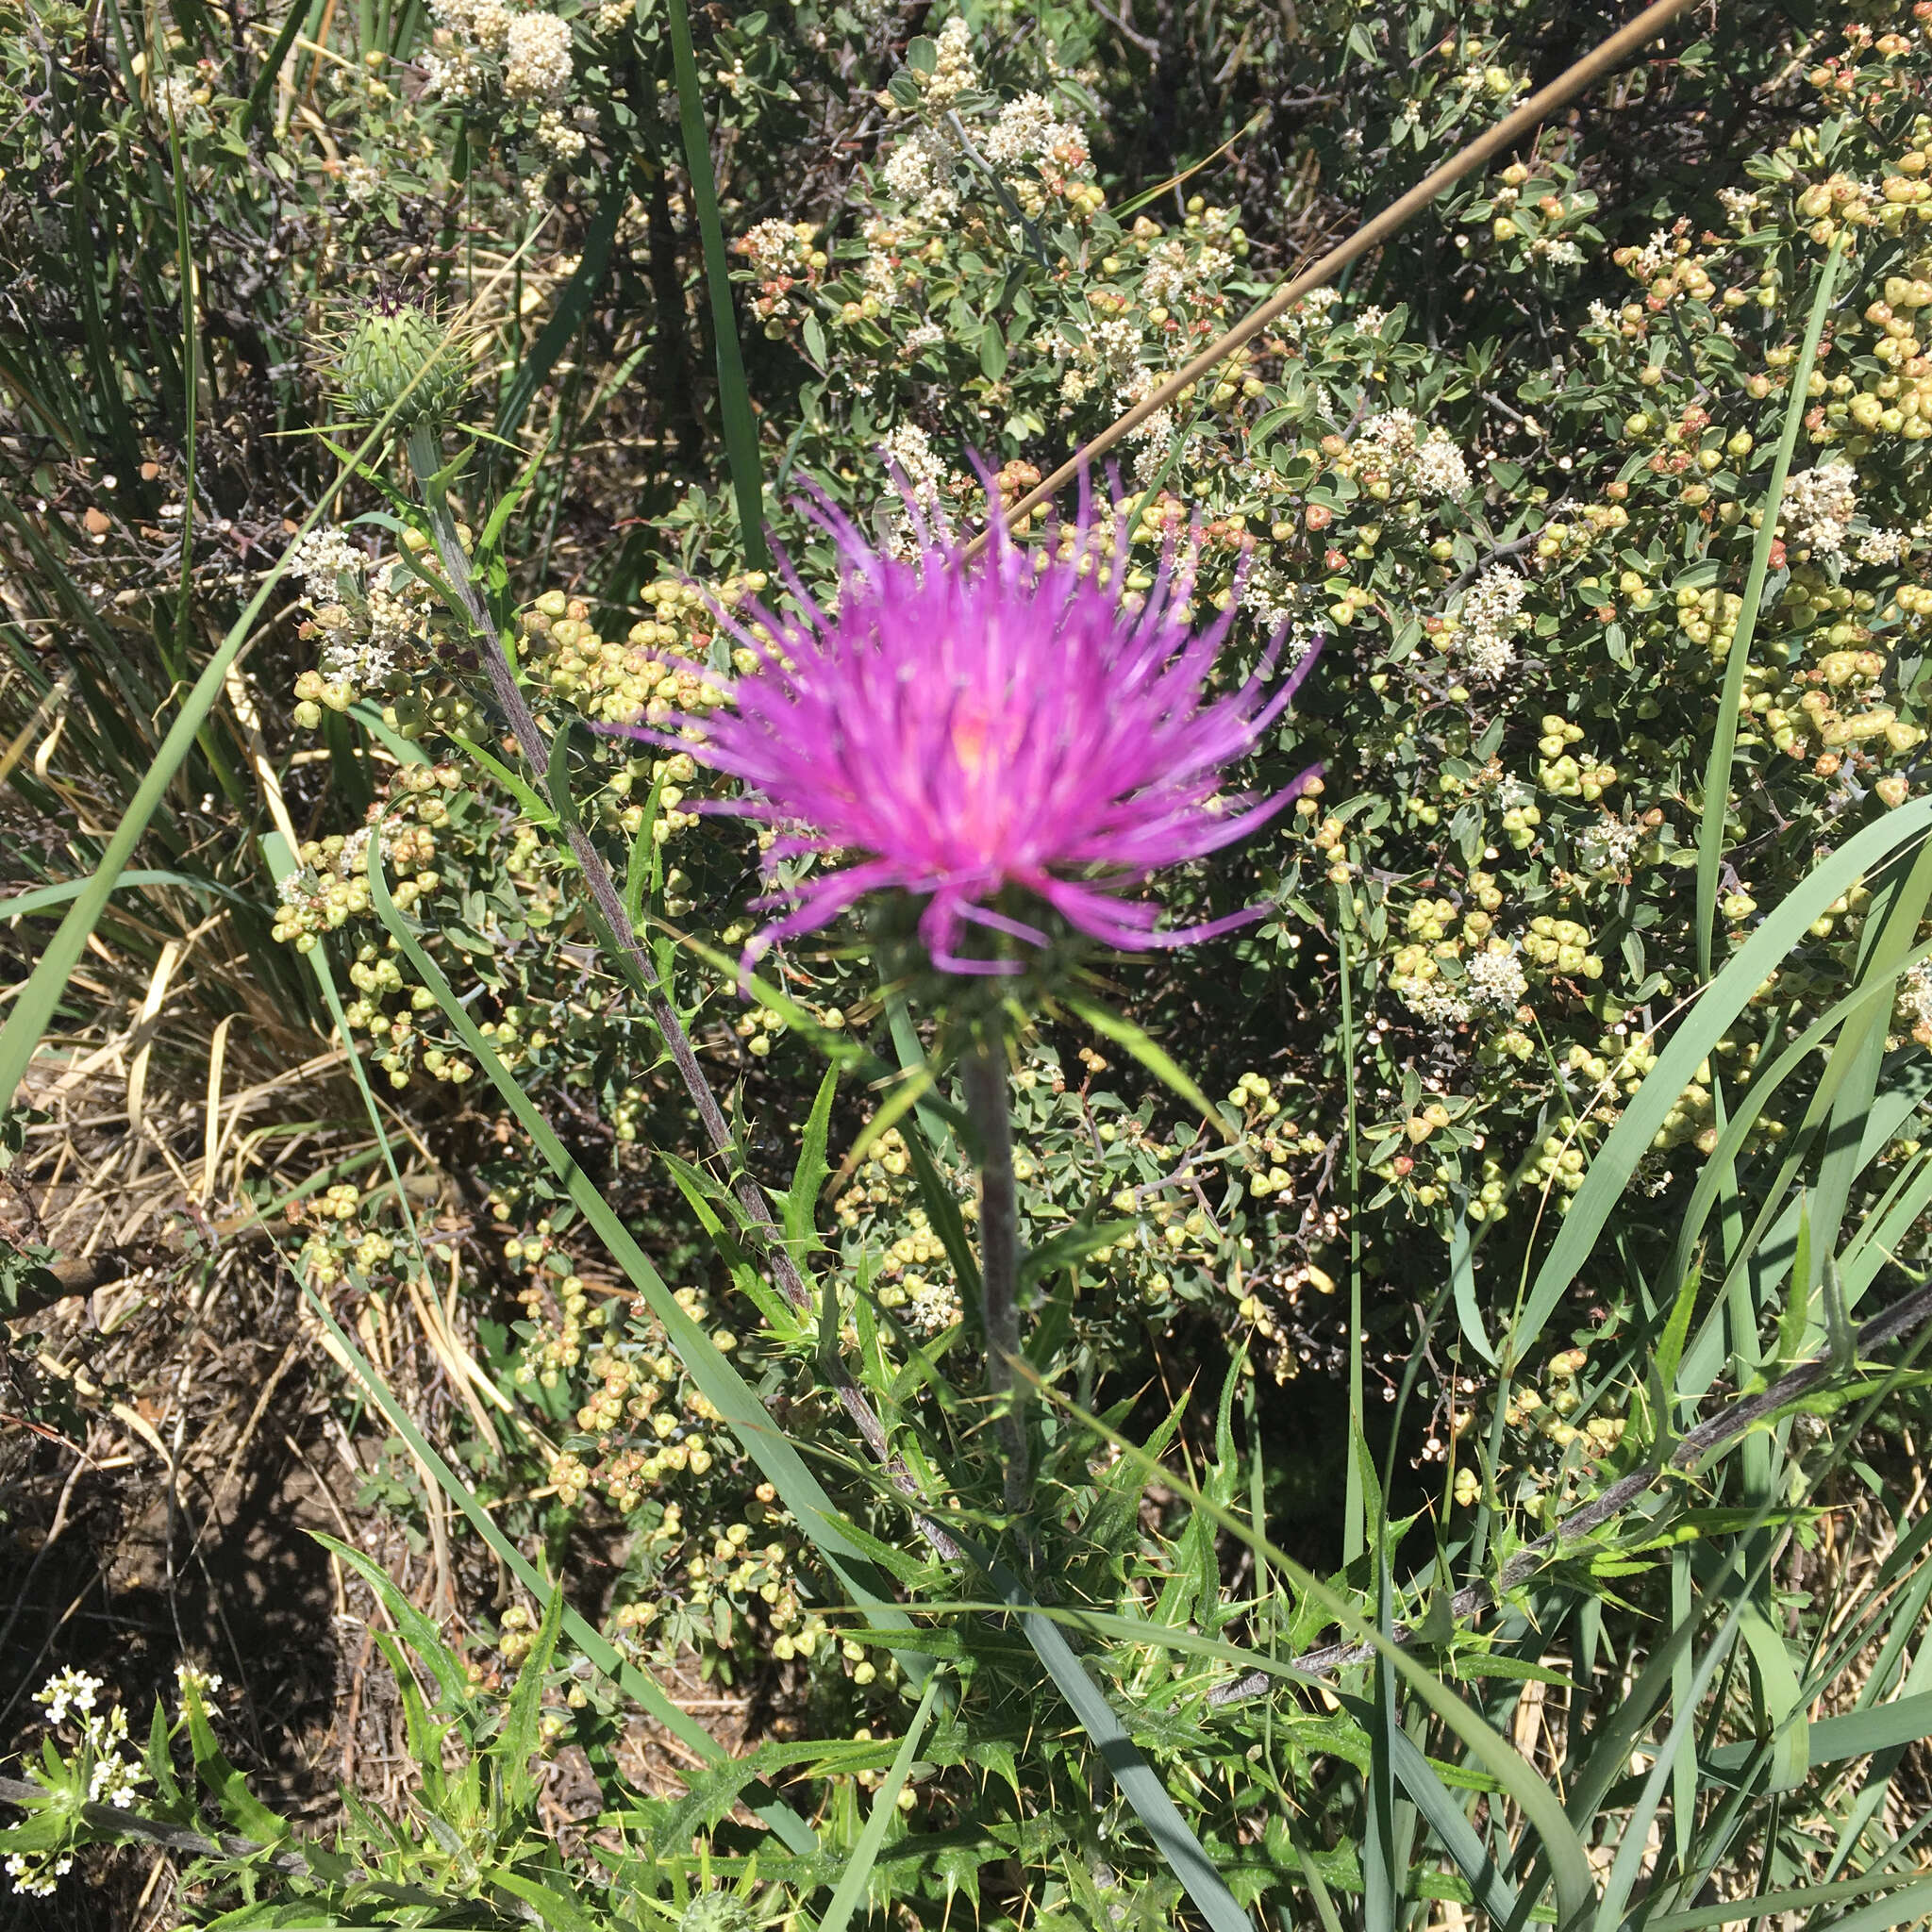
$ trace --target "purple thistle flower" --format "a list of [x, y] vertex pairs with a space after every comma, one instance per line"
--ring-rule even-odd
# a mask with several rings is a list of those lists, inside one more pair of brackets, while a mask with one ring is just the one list
[[841, 513], [821, 505], [817, 518], [837, 541], [843, 563], [837, 616], [826, 616], [787, 569], [805, 625], [750, 608], [767, 641], [724, 611], [723, 625], [758, 658], [718, 709], [665, 722], [697, 728], [691, 739], [646, 734], [741, 780], [751, 796], [711, 808], [787, 828], [769, 856], [851, 855], [854, 861], [754, 903], [793, 908], [753, 936], [746, 963], [783, 940], [822, 927], [867, 895], [893, 890], [926, 898], [919, 934], [935, 967], [953, 974], [1019, 973], [1019, 961], [961, 955], [967, 924], [1045, 947], [1049, 935], [991, 904], [1014, 887], [1055, 908], [1069, 924], [1115, 948], [1150, 949], [1203, 941], [1266, 915], [1266, 906], [1177, 930], [1156, 930], [1158, 904], [1122, 895], [1159, 870], [1218, 851], [1262, 828], [1293, 802], [1316, 767], [1268, 799], [1229, 799], [1222, 791], [1224, 771], [1251, 749], [1291, 701], [1308, 660], [1271, 692], [1264, 690], [1280, 651], [1278, 637], [1257, 672], [1235, 692], [1208, 701], [1203, 689], [1232, 621], [1232, 608], [1197, 635], [1178, 616], [1171, 557], [1138, 613], [1121, 608], [1124, 545], [1105, 570], [1083, 508], [1070, 554], [1042, 558], [999, 536], [985, 565], [966, 566], [957, 544], [932, 535], [911, 504], [922, 550], [909, 563], [879, 555]]

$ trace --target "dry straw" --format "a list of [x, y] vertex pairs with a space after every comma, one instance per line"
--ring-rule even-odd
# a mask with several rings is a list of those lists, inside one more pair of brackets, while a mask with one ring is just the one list
[[[1096, 459], [1281, 316], [1303, 295], [1332, 281], [1344, 268], [1394, 235], [1437, 196], [1494, 156], [1512, 147], [1546, 117], [1626, 59], [1690, 5], [1692, 0], [1657, 1], [1534, 94], [1490, 130], [1470, 143], [1330, 252], [1289, 280], [1246, 317], [1090, 441], [1005, 513], [1016, 523], [1090, 468]], [[981, 553], [991, 535], [985, 531], [965, 547], [968, 560]]]

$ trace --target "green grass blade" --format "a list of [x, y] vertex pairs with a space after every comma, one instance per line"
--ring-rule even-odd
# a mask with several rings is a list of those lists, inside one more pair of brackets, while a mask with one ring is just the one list
[[1253, 1932], [1253, 1924], [1228, 1890], [1160, 1780], [1056, 1624], [1041, 1613], [1030, 1591], [1004, 1563], [979, 1553], [962, 1540], [962, 1547], [985, 1571], [1005, 1602], [1018, 1613], [1022, 1628], [1054, 1683], [1086, 1730], [1144, 1828], [1214, 1932]]
[[1831, 243], [1807, 321], [1803, 343], [1790, 377], [1789, 402], [1763, 503], [1762, 523], [1754, 546], [1714, 725], [1711, 749], [1707, 766], [1697, 847], [1696, 939], [1699, 975], [1707, 978], [1711, 972], [1714, 922], [1740, 699], [1761, 601], [1785, 482], [1806, 410], [1809, 408], [1808, 383], [1845, 245], [1841, 236]]
[[[370, 1364], [312, 1290], [304, 1290], [310, 1308], [339, 1347], [366, 1393], [448, 1498], [535, 1599], [547, 1603], [552, 1588], [500, 1529], [482, 1504], [427, 1441], [377, 1371]], [[643, 1710], [712, 1765], [728, 1761], [728, 1753], [693, 1719], [677, 1706], [649, 1674], [625, 1659], [581, 1614], [566, 1604], [562, 1612], [563, 1626], [581, 1652]], [[791, 1850], [807, 1855], [818, 1849], [816, 1833], [786, 1804], [767, 1789], [746, 1795], [751, 1807]]]
[[1866, 826], [1817, 865], [1766, 918], [1680, 1021], [1663, 1052], [1600, 1149], [1537, 1275], [1510, 1334], [1509, 1361], [1524, 1359], [1563, 1295], [1583, 1268], [1614, 1208], [1624, 1199], [1638, 1166], [1667, 1114], [1697, 1069], [1768, 977], [1835, 899], [1932, 825], [1932, 799], [1919, 797]]
[[[1719, 1143], [1699, 1178], [1685, 1214], [1669, 1279], [1683, 1283], [1690, 1274], [1692, 1257], [1719, 1191], [1722, 1165], [1737, 1158], [1753, 1124], [1821, 1041], [1877, 1006], [1881, 1022], [1893, 1001], [1897, 977], [1907, 966], [1932, 955], [1931, 941], [1883, 973], [1867, 972], [1854, 990], [1807, 1026], [1752, 1083], [1750, 1090], [1726, 1121]], [[1765, 1193], [1757, 1224], [1744, 1239], [1740, 1251], [1757, 1265], [1766, 1247], [1780, 1247], [1778, 1235], [1766, 1232], [1804, 1161], [1807, 1139], [1806, 1126], [1794, 1138], [1799, 1143]], [[1866, 1130], [1851, 1144], [1857, 1151], [1854, 1172], [1862, 1169], [1876, 1149]], [[1828, 1069], [1813, 1098], [1830, 1102], [1838, 1088]], [[1869, 1100], [1865, 1125], [1870, 1128]]]
[[744, 555], [753, 569], [769, 569], [770, 559], [764, 533], [763, 495], [757, 427], [739, 339], [709, 143], [686, 0], [666, 0], [679, 102], [681, 133], [702, 242], [720, 386], [720, 403], [728, 462], [737, 503]]
[[793, 1444], [699, 1324], [686, 1313], [642, 1250], [515, 1080], [391, 901], [382, 867], [373, 850], [369, 872], [372, 904], [422, 981], [585, 1217], [661, 1322], [673, 1347], [724, 1423], [777, 1489], [802, 1529], [856, 1601], [889, 1625], [905, 1619], [892, 1601], [884, 1567], [904, 1568], [906, 1558], [851, 1525], [831, 1502]]
[[1450, 1265], [1455, 1306], [1461, 1336], [1474, 1353], [1492, 1367], [1499, 1361], [1493, 1343], [1490, 1341], [1483, 1323], [1474, 1273], [1473, 1246], [1466, 1216], [1458, 1212], [1451, 1237]]
[[245, 138], [258, 120], [302, 24], [307, 10], [306, 0], [294, 0], [250, 90], [240, 123], [240, 132]]
[[[1881, 1929], [1907, 1924], [1932, 1908], [1932, 1883], [1907, 1884], [1910, 1874], [1889, 1874], [1866, 1878], [1739, 1897], [1726, 1903], [1663, 1914], [1642, 1921], [1643, 1932], [1702, 1932], [1702, 1928], [1755, 1923], [1773, 1914], [1805, 1911], [1865, 1895], [1886, 1884], [1902, 1888], [1879, 1907], [1889, 1915], [1870, 1923]], [[1810, 1922], [1822, 1927], [1851, 1928], [1853, 1918]], [[1889, 1914], [1908, 1902], [1916, 1903], [1917, 1910]]]
[[1593, 1907], [1594, 1890], [1584, 1843], [1554, 1791], [1505, 1738], [1429, 1670], [1334, 1590], [1228, 1508], [1217, 1505], [1200, 1490], [1104, 1422], [1036, 1379], [1035, 1394], [1111, 1444], [1145, 1476], [1158, 1481], [1196, 1509], [1208, 1511], [1220, 1525], [1287, 1576], [1355, 1639], [1365, 1643], [1399, 1674], [1410, 1693], [1426, 1706], [1519, 1807], [1541, 1841], [1557, 1894], [1560, 1922], [1580, 1922]]
[[884, 1842], [887, 1830], [897, 1815], [897, 1798], [907, 1780], [942, 1683], [937, 1671], [929, 1675], [922, 1697], [884, 1780], [874, 1797], [866, 1823], [820, 1924], [819, 1932], [843, 1932], [855, 1908], [865, 1896], [873, 1869]]
[[[1452, 1791], [1441, 1781], [1423, 1753], [1406, 1732], [1395, 1726], [1390, 1733], [1391, 1766], [1394, 1775], [1469, 1882], [1477, 1904], [1499, 1924], [1507, 1924], [1517, 1914], [1519, 1903], [1515, 1890], [1496, 1869], [1495, 1863]], [[1340, 1700], [1368, 1727], [1374, 1719], [1373, 1708], [1360, 1699], [1344, 1697]]]
[[329, 514], [346, 483], [387, 433], [388, 418], [377, 424], [322, 494], [232, 625], [187, 695], [107, 844], [96, 871], [78, 894], [28, 978], [0, 1033], [0, 1095], [11, 1096], [17, 1090], [65, 991], [66, 984], [124, 870], [221, 695], [226, 674], [280, 581], [295, 542]]
[[[1870, 1001], [1846, 1024], [1833, 1053], [1827, 1077], [1842, 1063], [1845, 1074], [1834, 1100], [1816, 1182], [1808, 1191], [1812, 1246], [1809, 1271], [1797, 1286], [1808, 1304], [1820, 1287], [1823, 1268], [1835, 1252], [1854, 1181], [1860, 1168], [1863, 1134], [1883, 1069], [1891, 1011], [1889, 1001]], [[1909, 874], [1886, 880], [1876, 896], [1865, 930], [1859, 981], [1874, 980], [1889, 993], [1909, 955], [1928, 903], [1932, 903], [1932, 845], [1921, 851]]]
[[[242, 906], [253, 903], [246, 896], [215, 880], [165, 870], [133, 869], [121, 873], [113, 891], [150, 886], [173, 886], [195, 891], [211, 893]], [[44, 886], [0, 898], [0, 920], [34, 915], [72, 902], [92, 883], [91, 877]]]
[[[1868, 1708], [1819, 1720], [1808, 1724], [1810, 1764], [1820, 1766], [1905, 1746], [1932, 1736], [1932, 1690], [1925, 1690]], [[1719, 1746], [1707, 1755], [1706, 1762], [1711, 1773], [1724, 1777], [1742, 1771], [1761, 1747], [1758, 1740]]]

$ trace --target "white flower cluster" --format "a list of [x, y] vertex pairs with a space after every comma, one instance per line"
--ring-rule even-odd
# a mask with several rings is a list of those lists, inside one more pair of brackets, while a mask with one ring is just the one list
[[1842, 556], [1850, 522], [1857, 508], [1856, 469], [1844, 461], [1835, 461], [1816, 467], [1791, 478], [1787, 487], [1785, 510], [1788, 525], [1797, 542], [1832, 557]]
[[505, 91], [513, 101], [554, 102], [568, 92], [573, 75], [571, 28], [569, 23], [545, 11], [518, 12], [509, 22], [505, 47]]
[[483, 78], [483, 70], [469, 49], [452, 40], [445, 49], [422, 54], [418, 63], [425, 77], [425, 99], [438, 99], [459, 105], [474, 101], [480, 95]]
[[1869, 532], [1860, 539], [1855, 553], [1857, 561], [1868, 564], [1886, 564], [1898, 562], [1907, 554], [1914, 540], [1914, 532], [1898, 529], [1881, 529]]
[[1530, 240], [1526, 252], [1534, 258], [1540, 258], [1554, 266], [1572, 267], [1580, 265], [1584, 259], [1583, 251], [1574, 241], [1567, 238], [1538, 235]]
[[1527, 980], [1514, 947], [1503, 941], [1493, 941], [1467, 962], [1467, 978], [1472, 1005], [1482, 1004], [1507, 1010], [1516, 1008], [1525, 994]]
[[203, 1670], [189, 1661], [177, 1661], [175, 1668], [177, 1690], [184, 1700], [191, 1695], [204, 1703], [222, 1688], [225, 1680], [220, 1674]]
[[1588, 311], [1590, 327], [1598, 331], [1619, 333], [1621, 329], [1621, 320], [1616, 310], [1609, 305], [1600, 300], [1594, 300], [1590, 303]]
[[1464, 1024], [1471, 1015], [1471, 1003], [1439, 979], [1424, 979], [1416, 976], [1396, 974], [1391, 984], [1412, 1012], [1426, 1023], [1446, 1030]]
[[[344, 839], [336, 863], [341, 875], [345, 879], [367, 874], [370, 849], [375, 841], [375, 831], [373, 825], [365, 824], [351, 832]], [[385, 833], [380, 845], [381, 856], [387, 861], [391, 850], [391, 837]], [[221, 1680], [218, 1676], [208, 1681], [207, 1688], [218, 1688]], [[182, 1679], [183, 1689], [187, 1689], [187, 1679]]]
[[317, 670], [325, 682], [348, 684], [359, 691], [380, 686], [391, 676], [396, 667], [392, 652], [371, 636], [345, 627], [332, 633], [319, 655]]
[[759, 275], [775, 275], [791, 272], [797, 264], [801, 248], [799, 225], [774, 217], [758, 223], [738, 239], [736, 246]]
[[71, 1667], [57, 1674], [35, 1694], [33, 1701], [45, 1707], [49, 1727], [57, 1727], [74, 1717], [85, 1723], [94, 1712], [104, 1680]]
[[1440, 427], [1431, 427], [1423, 435], [1414, 413], [1405, 408], [1395, 408], [1368, 419], [1355, 436], [1356, 449], [1399, 491], [1411, 491], [1438, 498], [1459, 495], [1471, 489], [1471, 479], [1465, 459], [1455, 440]]
[[[1279, 565], [1265, 561], [1253, 565], [1240, 582], [1237, 596], [1239, 607], [1256, 618], [1263, 629], [1274, 635], [1291, 623], [1299, 587]], [[1298, 663], [1311, 646], [1312, 640], [1298, 640], [1300, 649], [1290, 661]]]
[[882, 182], [889, 194], [906, 205], [915, 219], [929, 224], [942, 223], [958, 209], [960, 201], [952, 182], [954, 160], [952, 145], [935, 129], [919, 126], [899, 142], [883, 166]]
[[566, 163], [576, 159], [588, 145], [587, 135], [558, 107], [546, 107], [539, 112], [534, 132], [534, 142], [557, 161]]
[[380, 192], [383, 178], [380, 171], [363, 156], [352, 155], [341, 161], [338, 178], [346, 200], [354, 207], [367, 206]]
[[1607, 816], [1585, 830], [1578, 841], [1578, 861], [1583, 870], [1601, 873], [1620, 873], [1624, 871], [1641, 838], [1641, 827]]
[[471, 41], [490, 54], [501, 54], [507, 45], [513, 15], [503, 0], [431, 0], [431, 13], [437, 22], [451, 32]]
[[4, 1868], [17, 1893], [29, 1896], [52, 1896], [56, 1891], [58, 1879], [70, 1872], [74, 1862], [72, 1855], [64, 1854], [51, 1860], [43, 1855], [14, 1853], [7, 1857]]
[[1719, 202], [1732, 222], [1740, 225], [1761, 206], [1761, 197], [1755, 192], [1732, 186], [1718, 190]]
[[[97, 1707], [104, 1681], [77, 1669], [58, 1672], [33, 1697], [44, 1708], [50, 1730], [70, 1724], [79, 1731], [82, 1750], [91, 1760], [85, 1802], [130, 1809], [147, 1774], [140, 1763], [120, 1755], [129, 1737], [125, 1709], [117, 1704], [104, 1713]], [[72, 1870], [73, 1857], [66, 1853], [26, 1852], [9, 1855], [4, 1868], [16, 1892], [32, 1896], [52, 1896], [58, 1879]]]
[[925, 102], [935, 108], [945, 109], [962, 93], [978, 87], [978, 75], [970, 44], [970, 32], [964, 17], [957, 14], [947, 20], [937, 37], [937, 58], [934, 72], [925, 77], [924, 91]]
[[90, 1776], [88, 1802], [105, 1804], [118, 1809], [131, 1808], [138, 1795], [137, 1787], [147, 1775], [140, 1763], [120, 1757], [120, 1747], [127, 1741], [128, 1730], [125, 1709], [117, 1704], [105, 1717], [90, 1717], [84, 1727], [86, 1742], [95, 1758]]
[[[1127, 408], [1144, 389], [1145, 374], [1141, 366], [1142, 336], [1140, 325], [1125, 314], [1092, 322], [1079, 352], [1084, 370], [1070, 371], [1061, 387], [1072, 401], [1080, 401], [1087, 391], [1086, 369], [1110, 389], [1119, 407]], [[1069, 391], [1070, 377], [1081, 376], [1076, 393]]]
[[1151, 254], [1139, 289], [1143, 305], [1174, 308], [1208, 306], [1221, 293], [1235, 265], [1231, 253], [1210, 243], [1191, 243], [1186, 239], [1177, 237], [1159, 243]]
[[986, 159], [994, 169], [1007, 173], [1036, 158], [1050, 157], [1072, 168], [1084, 165], [1088, 154], [1085, 134], [1076, 123], [1060, 118], [1050, 102], [1037, 92], [1028, 92], [1007, 103], [980, 145]]
[[957, 1290], [949, 1284], [934, 1283], [920, 1275], [908, 1274], [904, 1283], [908, 1303], [908, 1323], [925, 1336], [932, 1336], [955, 1325], [962, 1319], [963, 1310]]
[[172, 122], [180, 131], [191, 131], [208, 125], [208, 117], [203, 110], [203, 102], [199, 97], [199, 82], [190, 75], [176, 74], [160, 77], [155, 84], [155, 111], [163, 123]]
[[1447, 1030], [1465, 1024], [1477, 1012], [1486, 1008], [1503, 1012], [1512, 1012], [1525, 995], [1527, 982], [1514, 945], [1492, 940], [1486, 948], [1473, 955], [1466, 963], [1466, 977], [1458, 990], [1438, 977], [1420, 974], [1393, 974], [1391, 985], [1412, 1013], [1429, 1024]]
[[1465, 596], [1458, 614], [1458, 645], [1463, 663], [1472, 675], [1491, 681], [1500, 676], [1515, 660], [1514, 638], [1523, 624], [1522, 608], [1529, 588], [1524, 576], [1507, 565], [1498, 564], [1484, 572]]
[[344, 529], [323, 526], [311, 530], [293, 546], [288, 559], [288, 573], [301, 580], [305, 596], [315, 606], [333, 606], [341, 600], [340, 579], [345, 575], [359, 585], [366, 556]]
[[1677, 259], [1676, 238], [1673, 231], [1660, 228], [1654, 232], [1642, 248], [1627, 263], [1629, 272], [1634, 277], [1647, 282], [1654, 279]]
[[876, 301], [881, 310], [890, 309], [897, 304], [900, 289], [895, 258], [887, 253], [875, 251], [867, 255], [861, 265], [859, 279], [865, 293]]
[[924, 431], [911, 424], [901, 424], [885, 436], [878, 446], [883, 459], [903, 477], [906, 489], [924, 510], [937, 508], [945, 472]]
[[901, 343], [901, 354], [908, 361], [915, 359], [927, 349], [940, 346], [945, 340], [944, 330], [929, 320], [916, 325], [908, 331]]

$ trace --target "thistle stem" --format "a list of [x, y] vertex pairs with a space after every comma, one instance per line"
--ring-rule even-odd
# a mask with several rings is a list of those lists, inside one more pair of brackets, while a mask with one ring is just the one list
[[1021, 1357], [1016, 1289], [1023, 1252], [1013, 1163], [1008, 1084], [1002, 1036], [996, 1034], [975, 1041], [963, 1062], [962, 1074], [967, 1110], [979, 1159], [979, 1218], [982, 1306], [987, 1354], [987, 1388], [995, 1404], [1004, 1467], [1004, 1499], [1009, 1515], [1023, 1511], [1028, 1494], [1028, 1455], [1024, 1386], [1015, 1382], [1014, 1368]]

